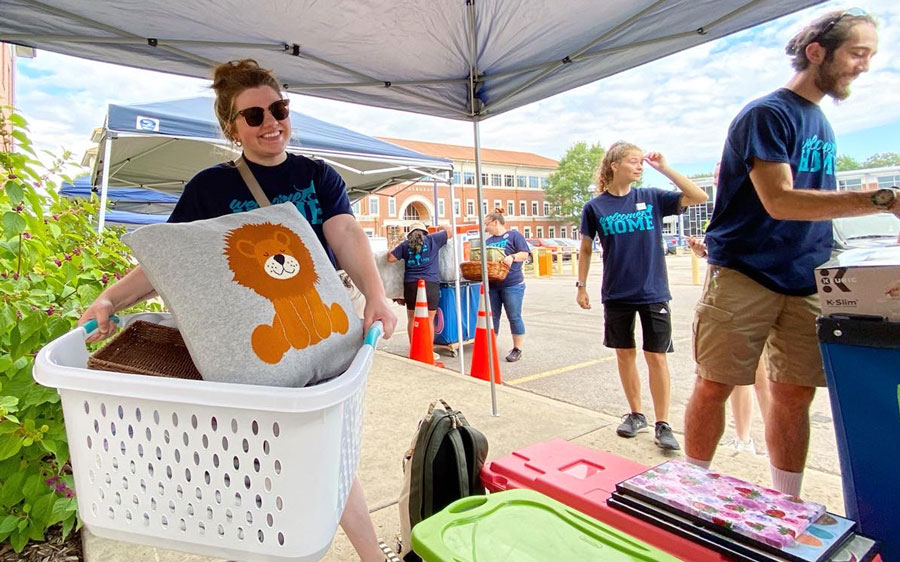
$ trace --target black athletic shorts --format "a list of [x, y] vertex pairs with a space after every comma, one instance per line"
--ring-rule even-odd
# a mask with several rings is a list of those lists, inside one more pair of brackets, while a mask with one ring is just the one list
[[640, 316], [643, 339], [643, 350], [656, 353], [673, 352], [671, 315], [668, 303], [632, 304], [614, 301], [607, 301], [604, 305], [604, 346], [611, 348], [635, 348], [635, 313]]
[[[426, 291], [429, 312], [438, 309], [440, 294], [440, 284], [436, 282], [425, 281]], [[417, 294], [417, 281], [404, 282], [404, 298], [407, 310], [415, 310]]]

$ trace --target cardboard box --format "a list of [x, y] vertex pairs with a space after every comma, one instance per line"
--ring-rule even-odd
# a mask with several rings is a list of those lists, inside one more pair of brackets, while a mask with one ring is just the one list
[[900, 322], [900, 246], [890, 246], [878, 248], [853, 249], [843, 252], [816, 269], [816, 281], [823, 317], [834, 314], [847, 315], [864, 315], [881, 317], [893, 322]]

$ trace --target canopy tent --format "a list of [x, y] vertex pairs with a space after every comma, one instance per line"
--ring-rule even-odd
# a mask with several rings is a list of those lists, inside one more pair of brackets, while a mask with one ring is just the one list
[[[144, 188], [117, 187], [108, 189], [107, 197], [112, 211], [121, 211], [132, 213], [150, 215], [161, 215], [164, 220], [170, 214], [178, 200], [178, 195]], [[59, 195], [68, 198], [89, 198], [93, 195], [100, 196], [99, 189], [93, 186], [89, 175], [84, 175], [75, 178], [72, 183], [66, 182], [62, 183]], [[114, 223], [108, 216], [106, 219]]]
[[[482, 200], [479, 121], [484, 119], [821, 2], [817, 0], [525, 0], [405, 0], [401, 2], [319, 2], [312, 0], [270, 4], [232, 0], [179, 1], [99, 0], [91, 3], [77, 0], [4, 0], [4, 17], [0, 24], [0, 40], [97, 60], [205, 78], [213, 65], [227, 60], [251, 57], [274, 70], [289, 91], [332, 99], [472, 121], [476, 153], [476, 192]], [[492, 407], [496, 415], [496, 395], [491, 374]], [[483, 224], [483, 207], [478, 204], [479, 224]]]
[[[97, 154], [105, 154], [107, 143], [110, 147], [109, 180], [111, 186], [144, 187], [166, 192], [180, 192], [187, 181], [202, 169], [232, 159], [239, 153], [223, 138], [214, 114], [212, 98], [199, 97], [138, 105], [109, 105], [104, 129], [95, 134], [95, 141], [99, 143]], [[448, 160], [424, 155], [357, 132], [291, 111], [292, 135], [288, 148], [290, 152], [327, 161], [341, 174], [353, 199], [390, 184], [418, 178], [451, 169], [452, 163]], [[92, 183], [98, 186], [102, 181], [105, 162], [101, 156], [92, 163]]]

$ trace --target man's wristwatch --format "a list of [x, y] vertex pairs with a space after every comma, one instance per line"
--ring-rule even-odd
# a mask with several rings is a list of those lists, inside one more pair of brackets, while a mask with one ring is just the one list
[[586, 282], [576, 281], [576, 284], [575, 284], [577, 288], [585, 288], [586, 286]]
[[872, 193], [871, 198], [873, 204], [880, 209], [888, 209], [892, 207], [898, 196], [898, 190], [894, 188], [882, 188]]

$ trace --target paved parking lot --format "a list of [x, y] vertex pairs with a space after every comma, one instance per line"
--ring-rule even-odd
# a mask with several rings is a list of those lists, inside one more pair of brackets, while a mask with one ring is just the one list
[[[594, 308], [583, 311], [575, 302], [575, 276], [566, 262], [563, 274], [540, 278], [526, 276], [527, 287], [523, 308], [527, 337], [523, 358], [518, 363], [506, 363], [503, 358], [512, 346], [508, 323], [502, 318], [498, 343], [504, 384], [615, 416], [626, 413], [627, 405], [619, 382], [614, 352], [602, 346], [602, 309], [599, 292], [602, 267], [599, 257], [595, 256], [588, 281], [588, 288]], [[701, 293], [701, 286], [692, 284], [691, 259], [689, 255], [667, 256], [670, 286], [673, 297], [671, 304], [675, 351], [669, 357], [672, 384], [670, 422], [682, 442], [684, 410], [691, 392], [695, 375], [692, 355], [691, 328], [693, 308]], [[827, 390], [820, 390], [812, 406], [812, 443], [808, 466], [832, 474], [840, 474]], [[398, 306], [395, 311], [401, 316], [396, 335], [383, 346], [383, 350], [400, 355], [408, 354], [404, 310]], [[653, 417], [645, 366], [640, 355], [638, 365], [643, 384], [644, 409], [652, 423]], [[752, 433], [761, 455], [764, 449], [763, 422], [756, 411]], [[439, 349], [446, 368], [459, 371], [459, 358]], [[464, 349], [467, 374], [471, 359], [471, 344]], [[729, 413], [726, 438], [733, 436], [733, 424]], [[700, 279], [705, 273], [705, 260], [699, 260]], [[640, 347], [640, 328], [636, 330]]]

